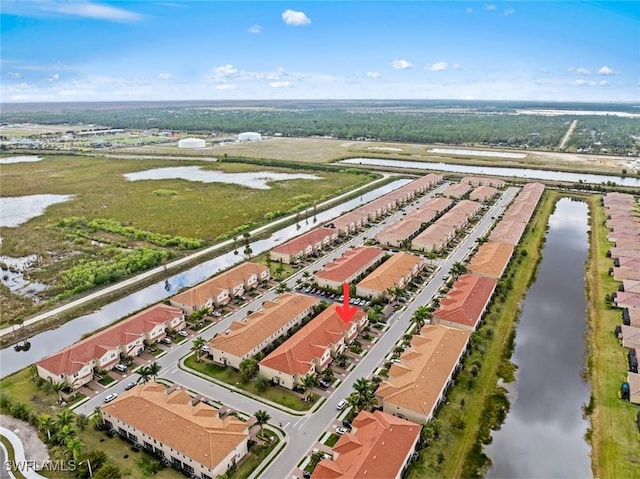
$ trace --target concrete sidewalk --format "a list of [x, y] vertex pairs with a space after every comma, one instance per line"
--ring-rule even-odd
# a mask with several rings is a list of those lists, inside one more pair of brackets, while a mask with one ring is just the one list
[[[7, 461], [15, 461], [15, 463], [19, 469], [20, 473], [28, 479], [46, 479], [45, 477], [37, 473], [33, 468], [36, 463], [27, 463], [27, 459], [25, 457], [23, 444], [20, 438], [12, 431], [4, 426], [0, 426], [0, 435], [9, 440], [14, 450], [14, 458], [7, 457]], [[12, 472], [5, 469], [5, 464], [0, 465], [8, 475], [13, 478], [15, 477]]]

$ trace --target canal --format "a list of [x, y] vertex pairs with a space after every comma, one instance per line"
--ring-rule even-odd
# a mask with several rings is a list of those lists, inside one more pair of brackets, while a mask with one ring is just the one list
[[487, 474], [488, 478], [592, 478], [590, 463], [590, 448], [585, 438], [589, 423], [583, 416], [582, 408], [589, 402], [590, 387], [582, 378], [585, 367], [587, 322], [586, 318], [585, 263], [588, 258], [589, 243], [588, 208], [585, 203], [563, 198], [557, 202], [554, 213], [550, 217], [548, 230], [536, 279], [527, 293], [516, 329], [515, 347], [512, 358], [517, 367], [516, 382], [508, 385], [511, 408], [501, 429], [492, 434], [492, 443], [484, 448], [493, 464]]

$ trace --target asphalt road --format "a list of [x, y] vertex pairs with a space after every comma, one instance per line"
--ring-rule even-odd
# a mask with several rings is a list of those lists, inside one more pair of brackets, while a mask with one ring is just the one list
[[[167, 354], [156, 360], [163, 367], [160, 376], [219, 401], [233, 408], [252, 415], [259, 409], [266, 410], [271, 417], [271, 424], [281, 423], [286, 434], [286, 445], [274, 462], [260, 476], [269, 479], [280, 479], [291, 476], [299, 461], [313, 446], [320, 436], [336, 418], [337, 413], [336, 406], [340, 399], [347, 397], [352, 391], [352, 386], [358, 378], [367, 377], [381, 364], [384, 358], [401, 338], [410, 324], [410, 318], [418, 306], [428, 304], [444, 284], [454, 263], [464, 261], [476, 244], [477, 239], [485, 234], [515, 196], [519, 188], [509, 187], [447, 258], [438, 262], [440, 267], [431, 279], [405, 307], [391, 316], [388, 321], [389, 327], [382, 337], [356, 365], [334, 392], [315, 412], [302, 415], [295, 415], [250, 398], [188, 373], [178, 368], [178, 361], [190, 351], [192, 340], [173, 346]], [[402, 218], [402, 211], [398, 211], [381, 223], [369, 228], [287, 279], [287, 285], [292, 288], [305, 270], [312, 272], [340, 256], [352, 245], [361, 245], [365, 238], [374, 237], [381, 228]], [[263, 301], [277, 297], [275, 291], [271, 290], [262, 296], [255, 299], [238, 311], [201, 334], [206, 339], [212, 338], [216, 333], [224, 331], [232, 321], [246, 317], [246, 310], [257, 310]], [[95, 407], [102, 405], [105, 394], [92, 399], [76, 408], [77, 413], [91, 414]], [[420, 205], [449, 185], [443, 184], [419, 200]], [[123, 379], [119, 384], [109, 388], [108, 392], [122, 393], [127, 379]], [[406, 210], [412, 210], [418, 206], [410, 205]], [[139, 376], [132, 374], [134, 381]]]

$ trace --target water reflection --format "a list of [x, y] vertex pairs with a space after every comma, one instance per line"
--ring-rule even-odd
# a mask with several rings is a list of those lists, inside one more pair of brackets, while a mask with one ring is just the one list
[[11, 197], [0, 197], [0, 227], [15, 227], [31, 219], [44, 213], [47, 207], [54, 204], [63, 202], [73, 198], [73, 195], [38, 194], [34, 195]]
[[588, 209], [586, 204], [561, 198], [549, 222], [549, 229], [536, 280], [527, 293], [516, 334], [516, 345], [512, 360], [518, 367], [516, 384], [509, 385], [512, 404], [505, 423], [499, 431], [493, 433], [493, 443], [485, 448], [493, 464], [486, 477], [493, 478], [582, 478], [591, 477], [589, 446], [584, 437], [589, 424], [582, 416], [582, 406], [588, 402], [590, 389], [581, 377], [585, 364], [586, 301], [584, 286], [584, 265], [588, 255]]
[[341, 160], [340, 163], [358, 164], [374, 166], [380, 166], [445, 171], [469, 174], [479, 174], [497, 176], [572, 182], [577, 183], [581, 181], [586, 183], [599, 184], [611, 181], [623, 186], [640, 186], [640, 178], [624, 177], [583, 173], [560, 172], [525, 168], [512, 168], [481, 166], [475, 166], [443, 163], [363, 158], [353, 158], [345, 160]]
[[[15, 352], [12, 347], [0, 350], [0, 369], [2, 377], [15, 372], [79, 340], [82, 335], [93, 331], [143, 308], [156, 303], [175, 294], [180, 288], [192, 286], [244, 259], [242, 255], [235, 255], [231, 252], [196, 266], [187, 271], [171, 276], [168, 280], [171, 287], [168, 292], [165, 288], [165, 281], [162, 280], [138, 292], [109, 304], [98, 311], [72, 320], [56, 329], [44, 332], [30, 339], [32, 346], [28, 352]], [[282, 229], [266, 239], [252, 242], [250, 246], [255, 256], [290, 239], [346, 212], [394, 190], [410, 182], [410, 180], [404, 179], [395, 181], [357, 198], [343, 203], [326, 211], [317, 213], [314, 223], [312, 212], [306, 221], [303, 216], [300, 222]], [[240, 254], [243, 248], [239, 248]]]
[[169, 179], [176, 179], [176, 178], [207, 183], [214, 183], [212, 182], [235, 184], [257, 189], [269, 189], [268, 182], [289, 180], [296, 179], [304, 179], [315, 180], [321, 178], [311, 174], [296, 174], [273, 172], [259, 172], [227, 173], [223, 171], [209, 170], [205, 170], [198, 166], [187, 166], [185, 167], [174, 167], [158, 168], [130, 173], [122, 175], [129, 181]]
[[43, 159], [42, 157], [30, 155], [23, 155], [19, 156], [12, 156], [8, 157], [0, 158], [0, 164], [11, 164], [29, 162], [33, 162], [42, 161]]

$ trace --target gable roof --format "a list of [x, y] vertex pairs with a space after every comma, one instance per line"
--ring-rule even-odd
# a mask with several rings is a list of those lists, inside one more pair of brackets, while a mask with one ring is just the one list
[[103, 356], [107, 351], [116, 349], [123, 345], [130, 343], [137, 338], [144, 337], [145, 333], [150, 331], [156, 326], [183, 315], [181, 309], [159, 303], [142, 311], [62, 350], [37, 362], [39, 366], [54, 374], [59, 375], [63, 374], [70, 375], [81, 370], [88, 363]]
[[399, 283], [401, 279], [410, 274], [415, 266], [424, 262], [424, 258], [412, 254], [400, 252], [394, 254], [386, 261], [361, 281], [358, 284], [358, 286], [382, 292], [384, 292], [389, 288], [393, 287]]
[[441, 299], [439, 308], [434, 311], [433, 317], [443, 321], [447, 321], [473, 327], [474, 329], [480, 319], [485, 307], [492, 295], [497, 283], [497, 279], [471, 274], [466, 274], [459, 277], [455, 282], [452, 287], [443, 299]]
[[274, 301], [265, 301], [261, 309], [250, 314], [246, 317], [246, 321], [234, 321], [230, 327], [231, 331], [227, 334], [219, 334], [209, 341], [210, 347], [240, 357], [244, 356], [304, 311], [312, 307], [320, 301], [316, 298], [296, 293], [286, 293], [281, 295]]
[[398, 477], [404, 467], [407, 456], [411, 453], [420, 433], [421, 426], [379, 411], [372, 413], [362, 410], [352, 422], [352, 431], [342, 435], [333, 448], [334, 454], [334, 459], [323, 459], [316, 467], [312, 475], [312, 479], [356, 479], [369, 478], [373, 479]]
[[469, 263], [468, 268], [470, 272], [486, 276], [498, 278], [501, 276], [510, 260], [514, 250], [514, 246], [506, 243], [490, 242], [486, 242], [480, 246], [478, 250]]
[[259, 275], [269, 269], [266, 266], [250, 262], [244, 262], [189, 289], [174, 296], [170, 299], [177, 303], [187, 305], [194, 305], [200, 307], [207, 303], [210, 299], [216, 297], [223, 291], [228, 291], [242, 284], [253, 275]]
[[438, 325], [425, 325], [418, 334], [413, 336], [410, 348], [404, 351], [400, 358], [400, 363], [393, 364], [389, 370], [389, 378], [380, 383], [376, 392], [376, 396], [381, 396], [384, 402], [405, 408], [430, 417], [437, 403], [440, 393], [452, 374], [469, 340], [470, 332], [464, 330]]
[[293, 255], [298, 254], [303, 251], [308, 247], [322, 242], [336, 234], [334, 229], [321, 226], [299, 236], [281, 245], [277, 246], [271, 250], [272, 252]]
[[248, 438], [248, 425], [233, 416], [220, 417], [217, 409], [201, 402], [192, 405], [193, 398], [182, 388], [168, 388], [162, 384], [149, 382], [125, 392], [111, 402], [101, 407], [103, 411], [194, 460], [210, 468], [214, 468], [239, 445]]
[[346, 251], [342, 256], [334, 261], [327, 263], [322, 270], [318, 271], [315, 275], [319, 278], [335, 281], [344, 282], [348, 280], [365, 266], [383, 257], [385, 253], [382, 249], [370, 247], [357, 247]]
[[329, 345], [339, 342], [349, 330], [355, 322], [359, 321], [367, 314], [358, 308], [351, 322], [344, 322], [332, 304], [266, 357], [261, 360], [259, 364], [290, 375], [297, 374], [304, 374], [308, 372], [314, 360], [321, 358]]

